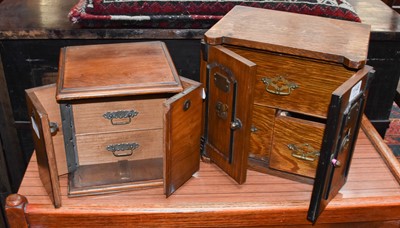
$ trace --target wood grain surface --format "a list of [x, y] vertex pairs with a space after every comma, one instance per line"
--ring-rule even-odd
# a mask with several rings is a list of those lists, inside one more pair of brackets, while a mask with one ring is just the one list
[[[115, 101], [105, 100], [102, 102], [98, 101], [94, 102], [77, 103], [72, 105], [75, 131], [76, 135], [83, 134], [92, 134], [138, 130], [163, 128], [163, 104], [166, 99], [164, 98], [152, 98], [154, 99], [139, 96], [139, 97], [132, 96], [132, 97], [125, 98], [121, 101], [119, 100]], [[130, 118], [122, 118], [106, 119], [103, 115], [107, 113], [114, 113], [119, 111], [133, 111], [137, 112], [137, 115]]]
[[183, 89], [166, 45], [160, 41], [154, 41], [152, 42], [145, 42], [97, 45], [70, 46], [61, 49], [59, 68], [59, 76], [57, 84], [57, 100], [77, 100], [87, 98], [117, 97], [133, 95], [150, 94], [173, 93], [181, 92]]
[[[60, 181], [62, 193], [63, 207], [55, 209], [41, 183], [38, 176], [36, 160], [32, 159], [23, 181], [19, 194], [25, 195], [28, 199], [29, 203], [26, 208], [26, 214], [31, 226], [55, 227], [61, 225], [72, 227], [82, 227], [86, 226], [97, 227], [106, 225], [111, 227], [148, 226], [184, 227], [191, 226], [224, 226], [249, 227], [273, 225], [282, 225], [311, 226], [306, 218], [312, 187], [311, 185], [249, 170], [247, 176], [247, 182], [239, 186], [214, 164], [200, 163], [200, 170], [184, 185], [166, 200], [162, 188], [134, 191], [98, 196], [89, 196], [74, 198], [67, 198], [67, 176], [61, 176]], [[400, 186], [373, 145], [368, 139], [363, 131], [360, 131], [354, 156], [347, 183], [330, 203], [317, 222], [316, 227], [329, 227], [333, 224], [347, 226], [342, 223], [355, 223], [359, 222], [365, 225], [359, 227], [370, 227], [368, 223], [376, 224], [380, 221], [400, 220]], [[388, 224], [398, 225], [397, 221]]]
[[28, 95], [35, 96], [37, 101], [43, 108], [47, 114], [49, 121], [57, 123], [58, 127], [58, 131], [53, 134], [51, 139], [53, 144], [54, 150], [54, 154], [57, 165], [57, 169], [58, 175], [66, 174], [68, 172], [67, 167], [66, 156], [64, 144], [64, 140], [62, 124], [59, 104], [57, 102], [55, 98], [56, 90], [56, 85], [54, 84], [45, 86], [39, 87], [27, 90]]
[[[143, 130], [107, 133], [99, 134], [77, 135], [76, 138], [76, 143], [78, 154], [78, 158], [77, 160], [79, 165], [84, 165], [100, 163], [116, 162], [120, 160], [137, 160], [161, 157], [163, 156], [163, 131], [161, 127], [160, 129]], [[113, 155], [113, 153], [107, 149], [108, 146], [118, 144], [128, 144], [131, 143], [137, 143], [139, 147], [131, 151], [132, 155], [118, 157]], [[130, 151], [117, 151], [117, 154], [129, 154]]]
[[258, 105], [254, 105], [253, 107], [252, 128], [250, 136], [250, 146], [249, 157], [266, 162], [269, 160], [271, 150], [274, 122], [276, 113], [276, 109], [268, 108]]
[[299, 56], [325, 60], [343, 64], [351, 68], [357, 69], [362, 67], [366, 64], [370, 32], [370, 25], [352, 22], [292, 13], [241, 6], [236, 6], [209, 30], [205, 34], [205, 42], [211, 44], [227, 44], [243, 46], [251, 48], [265, 50]]
[[56, 154], [65, 150], [57, 150], [54, 146], [53, 139], [59, 140], [63, 136], [56, 131], [52, 135], [50, 128], [50, 117], [55, 117], [55, 120], [60, 120], [61, 117], [53, 115], [60, 109], [51, 109], [50, 112], [51, 116], [48, 115], [47, 108], [54, 108], [55, 101], [53, 96], [45, 97], [45, 100], [40, 100], [41, 96], [37, 96], [37, 94], [44, 95], [54, 94], [54, 85], [31, 89], [26, 91], [27, 104], [31, 125], [31, 130], [35, 148], [37, 161], [39, 168], [39, 176], [55, 207], [61, 207], [61, 197], [59, 181], [59, 176], [56, 159]]
[[[207, 122], [206, 149], [211, 159], [215, 163], [231, 176], [239, 183], [243, 183], [246, 178], [250, 132], [252, 116], [252, 106], [254, 89], [256, 66], [254, 63], [222, 46], [223, 45], [209, 46], [207, 69], [209, 69], [207, 89]], [[231, 127], [233, 122], [238, 120], [241, 126], [234, 130]], [[224, 108], [218, 109], [219, 104]], [[218, 81], [223, 81], [223, 83], [218, 83]]]
[[[255, 86], [254, 100], [255, 104], [264, 105], [283, 110], [296, 112], [319, 117], [326, 118], [329, 103], [332, 92], [342, 84], [355, 73], [355, 71], [347, 69], [340, 64], [333, 64], [328, 62], [302, 58], [264, 51], [238, 47], [234, 46], [227, 46], [227, 48], [257, 64], [257, 70]], [[267, 91], [267, 86], [261, 79], [266, 78], [272, 79], [278, 77], [280, 76], [291, 82], [296, 84], [298, 88], [292, 90], [290, 94], [285, 96], [281, 95], [273, 94]]]
[[[269, 167], [282, 171], [314, 178], [317, 168], [324, 130], [325, 130], [325, 124], [294, 118], [292, 117], [278, 116], [275, 120], [274, 134], [270, 158]], [[293, 145], [298, 148], [305, 149], [301, 147], [307, 144], [315, 150], [303, 150], [306, 152], [318, 151], [318, 155], [314, 155], [314, 161], [308, 161], [292, 156], [292, 152], [300, 152], [289, 149], [289, 145]]]
[[7, 198], [5, 207], [6, 211], [8, 226], [12, 227], [12, 228], [16, 227], [21, 228], [28, 228], [29, 226], [26, 219], [26, 214], [24, 213], [25, 207], [28, 203], [27, 198], [23, 196], [18, 194], [10, 194]]
[[165, 123], [164, 128], [164, 192], [168, 198], [172, 194], [186, 182], [190, 179], [195, 172], [199, 170], [200, 145], [201, 129], [201, 122], [203, 103], [203, 88], [201, 83], [181, 77], [182, 83], [184, 87], [184, 91], [168, 99], [164, 107], [164, 119]]

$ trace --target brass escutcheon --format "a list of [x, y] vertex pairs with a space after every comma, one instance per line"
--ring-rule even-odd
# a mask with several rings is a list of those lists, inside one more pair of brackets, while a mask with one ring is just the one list
[[316, 160], [320, 155], [320, 152], [318, 151], [310, 145], [306, 143], [305, 143], [298, 145], [292, 144], [288, 144], [287, 146], [290, 150], [294, 151], [290, 154], [295, 158], [307, 161], [311, 161], [312, 162]]
[[264, 77], [260, 80], [266, 85], [266, 91], [273, 94], [284, 96], [290, 95], [293, 90], [299, 87], [296, 83], [288, 81], [288, 80], [283, 77], [283, 76], [280, 75], [276, 77], [271, 79], [271, 78]]
[[189, 99], [188, 99], [184, 102], [183, 106], [183, 110], [186, 111], [190, 108], [191, 104], [191, 100]]
[[228, 78], [221, 74], [217, 72], [214, 75], [214, 80], [216, 87], [223, 91], [223, 92], [228, 93], [229, 93], [231, 84]]
[[216, 110], [217, 116], [224, 120], [227, 119], [228, 113], [228, 109], [229, 109], [228, 105], [223, 103], [219, 101], [218, 101], [215, 106]]
[[[108, 112], [104, 114], [103, 115], [104, 118], [110, 120], [111, 124], [114, 125], [125, 125], [131, 123], [131, 119], [139, 114], [138, 113], [138, 112], [134, 110], [118, 110], [120, 111]], [[118, 118], [121, 121], [117, 121]], [[122, 120], [123, 119], [125, 120]]]

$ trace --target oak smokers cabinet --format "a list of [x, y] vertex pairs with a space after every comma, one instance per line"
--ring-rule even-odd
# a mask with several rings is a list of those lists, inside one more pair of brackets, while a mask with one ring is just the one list
[[240, 184], [245, 182], [247, 167], [263, 172], [314, 183], [308, 216], [308, 220], [314, 222], [330, 200], [334, 197], [346, 181], [352, 155], [360, 125], [369, 83], [372, 77], [372, 68], [365, 65], [369, 40], [370, 26], [364, 24], [305, 15], [240, 6], [237, 6], [209, 30], [205, 34], [202, 48], [201, 81], [205, 87], [207, 96], [204, 108], [205, 123], [202, 140], [202, 156], [207, 157], [223, 169]]
[[61, 207], [60, 185], [58, 179], [59, 175], [68, 174], [68, 196], [76, 196], [105, 193], [164, 185], [165, 193], [168, 197], [199, 169], [199, 149], [200, 145], [202, 98], [203, 91], [200, 83], [178, 76], [165, 44], [161, 42], [139, 42], [135, 43], [77, 46], [66, 47], [61, 50], [59, 74], [57, 85], [50, 85], [27, 90], [28, 107], [31, 118], [37, 159], [41, 179], [55, 207]]

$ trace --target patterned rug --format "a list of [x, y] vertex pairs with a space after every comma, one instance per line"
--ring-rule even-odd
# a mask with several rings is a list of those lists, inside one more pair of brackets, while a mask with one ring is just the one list
[[361, 21], [351, 4], [345, 0], [170, 0], [79, 0], [69, 13], [69, 18], [73, 23], [77, 23], [84, 27], [108, 27], [153, 28], [209, 28], [219, 20], [236, 5], [247, 6], [305, 14], [332, 18], [360, 22]]
[[392, 150], [395, 156], [400, 159], [400, 110], [399, 106], [395, 103], [393, 103], [392, 111], [391, 112], [390, 117], [391, 123], [386, 133], [384, 140], [387, 144]]

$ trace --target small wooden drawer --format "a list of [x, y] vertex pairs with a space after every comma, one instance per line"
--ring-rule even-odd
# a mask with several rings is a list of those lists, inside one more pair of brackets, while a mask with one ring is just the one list
[[318, 163], [320, 150], [325, 126], [325, 124], [302, 119], [295, 118], [288, 116], [277, 116], [275, 120], [274, 134], [273, 139], [269, 167], [274, 169], [304, 176], [314, 178]]
[[73, 105], [72, 110], [74, 116], [75, 132], [78, 136], [80, 134], [125, 131], [162, 128], [163, 124], [162, 118], [163, 114], [163, 103], [167, 100], [163, 98], [147, 99], [140, 99], [134, 98], [133, 100], [119, 101], [96, 102], [90, 103], [78, 103]]
[[283, 110], [311, 115], [322, 118], [326, 118], [331, 94], [338, 87], [354, 74], [354, 71], [348, 70], [340, 64], [330, 63], [322, 61], [314, 61], [310, 59], [300, 58], [279, 54], [274, 54], [270, 52], [245, 48], [241, 48], [234, 46], [226, 46], [236, 53], [257, 64], [256, 82], [254, 92], [254, 104], [264, 105]]
[[160, 129], [124, 132], [101, 134], [77, 135], [76, 138], [78, 154], [78, 160], [81, 165], [97, 164], [121, 161], [122, 160], [140, 160], [154, 158], [162, 158], [163, 154], [163, 131], [161, 127]]
[[272, 143], [272, 139], [274, 123], [274, 119], [276, 111], [275, 109], [257, 105], [253, 105], [253, 114], [251, 130], [250, 139], [250, 145], [249, 158], [251, 158], [263, 161], [267, 161], [269, 157]]

